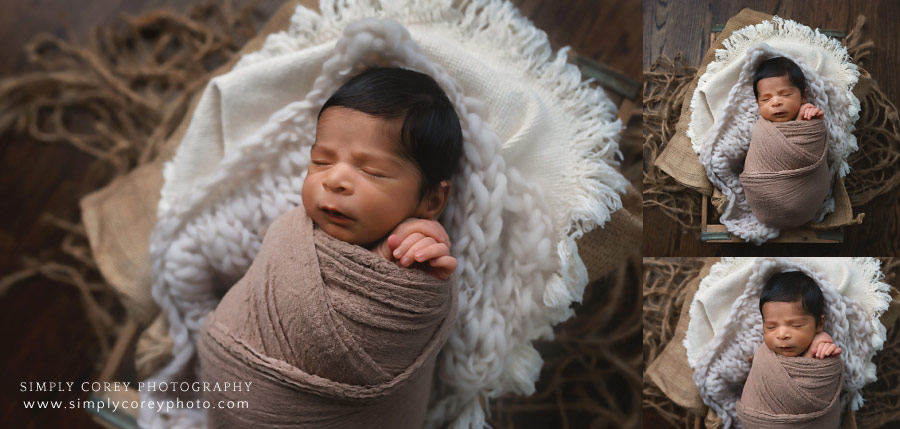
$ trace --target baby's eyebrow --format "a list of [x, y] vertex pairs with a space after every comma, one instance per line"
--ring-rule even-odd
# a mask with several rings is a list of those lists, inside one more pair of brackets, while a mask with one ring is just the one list
[[402, 166], [401, 159], [399, 155], [375, 152], [355, 151], [350, 155], [355, 161], [363, 163], [372, 162], [387, 162], [397, 166]]
[[331, 149], [316, 142], [311, 146], [310, 150], [316, 150], [320, 152], [323, 152], [327, 155], [331, 155], [335, 153], [335, 151]]

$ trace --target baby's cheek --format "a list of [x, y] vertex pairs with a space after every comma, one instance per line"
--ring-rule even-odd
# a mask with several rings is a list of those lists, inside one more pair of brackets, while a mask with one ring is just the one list
[[[304, 207], [310, 207], [315, 205], [312, 202], [312, 193], [310, 189], [309, 189], [312, 185], [311, 181], [307, 179], [306, 181], [305, 179], [301, 188], [301, 200]], [[307, 215], [309, 212], [307, 209]]]
[[764, 342], [765, 344], [769, 349], [774, 351], [776, 349], [774, 346], [771, 334], [765, 334], [764, 337]]

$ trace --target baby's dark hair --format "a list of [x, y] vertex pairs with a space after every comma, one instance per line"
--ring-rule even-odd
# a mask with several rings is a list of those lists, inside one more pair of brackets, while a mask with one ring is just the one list
[[755, 99], [759, 97], [757, 85], [760, 80], [771, 77], [778, 77], [787, 75], [791, 83], [800, 90], [801, 96], [806, 93], [807, 83], [804, 74], [798, 65], [790, 59], [783, 57], [776, 57], [764, 61], [758, 66], [753, 78], [753, 87]]
[[442, 180], [449, 180], [458, 169], [462, 150], [462, 133], [459, 119], [447, 95], [430, 76], [410, 70], [398, 68], [370, 68], [345, 83], [328, 99], [319, 112], [318, 117], [329, 107], [343, 107], [384, 119], [404, 118], [400, 134], [400, 149], [401, 155], [414, 162], [422, 174], [423, 180], [420, 197], [435, 189]]
[[800, 300], [805, 311], [814, 317], [817, 327], [820, 323], [824, 310], [824, 296], [820, 288], [814, 280], [800, 271], [778, 273], [772, 276], [763, 287], [759, 302], [759, 308], [761, 313], [764, 304], [768, 302], [791, 302]]

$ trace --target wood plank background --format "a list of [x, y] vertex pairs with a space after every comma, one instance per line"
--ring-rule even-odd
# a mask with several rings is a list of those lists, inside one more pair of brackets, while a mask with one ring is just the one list
[[[682, 52], [688, 65], [698, 66], [710, 44], [709, 35], [713, 25], [723, 24], [745, 7], [799, 21], [814, 28], [848, 30], [855, 24], [857, 16], [863, 14], [867, 19], [863, 34], [875, 41], [875, 50], [865, 66], [894, 105], [900, 104], [900, 31], [900, 2], [889, 0], [856, 0], [846, 1], [804, 0], [710, 0], [645, 0], [643, 4], [643, 66], [645, 71], [661, 55], [671, 58]], [[712, 244], [700, 242], [698, 231], [683, 232], [679, 225], [665, 216], [655, 207], [644, 208], [643, 256], [782, 256], [795, 255], [818, 256], [900, 256], [900, 193], [896, 190], [891, 194], [882, 196], [854, 211], [867, 213], [863, 224], [845, 229], [845, 242], [838, 244], [789, 244], [773, 243], [756, 246], [748, 244]]]
[[[53, 392], [26, 394], [19, 392], [20, 381], [91, 381], [97, 376], [97, 344], [81, 311], [78, 292], [73, 288], [42, 278], [33, 278], [14, 287], [0, 297], [0, 337], [5, 342], [0, 360], [2, 366], [0, 398], [0, 421], [18, 427], [98, 427], [83, 410], [24, 410], [21, 400], [68, 400], [85, 399], [86, 395], [78, 392]], [[60, 240], [61, 232], [38, 220], [42, 213], [48, 212], [63, 217], [78, 213], [78, 198], [91, 190], [78, 188], [91, 159], [69, 145], [40, 143], [18, 135], [0, 135], [0, 189], [4, 210], [0, 210], [0, 275], [17, 271], [21, 258]], [[640, 22], [641, 0], [615, 1], [573, 0], [566, 1], [513, 0], [514, 4], [540, 28], [545, 30], [555, 48], [569, 45], [577, 52], [609, 66], [636, 80], [642, 75]], [[118, 14], [136, 15], [143, 11], [160, 8], [184, 11], [200, 0], [96, 0], [89, 2], [46, 0], [39, 2], [12, 1], [0, 2], [0, 79], [29, 70], [22, 46], [38, 33], [49, 32], [65, 39], [69, 28], [77, 40], [86, 40], [92, 25], [111, 23]], [[281, 0], [257, 1], [259, 21], [263, 21], [280, 6]], [[246, 5], [250, 0], [233, 0], [234, 7]]]

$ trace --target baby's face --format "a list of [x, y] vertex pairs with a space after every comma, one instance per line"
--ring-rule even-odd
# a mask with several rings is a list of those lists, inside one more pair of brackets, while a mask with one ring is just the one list
[[767, 347], [777, 354], [785, 356], [800, 356], [807, 350], [816, 334], [822, 330], [821, 326], [817, 328], [815, 318], [804, 310], [801, 302], [798, 300], [793, 302], [766, 302], [762, 308], [764, 332], [764, 341]]
[[373, 117], [361, 112], [341, 107], [330, 107], [323, 112], [317, 126], [316, 141], [311, 150], [311, 163], [302, 190], [302, 201], [308, 216], [326, 233], [343, 241], [363, 246], [374, 244], [389, 233], [406, 218], [419, 217], [420, 201], [419, 196], [420, 174], [413, 162], [399, 155], [399, 132], [403, 119], [387, 120]]
[[757, 98], [760, 114], [765, 119], [774, 122], [784, 122], [793, 120], [796, 118], [800, 108], [805, 101], [805, 97], [797, 87], [792, 84], [788, 76], [784, 76], [764, 78], [758, 81], [757, 86], [758, 98]]

